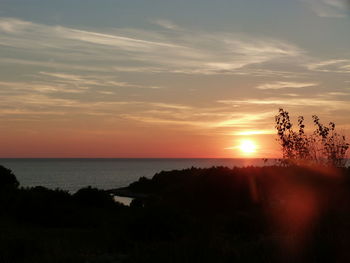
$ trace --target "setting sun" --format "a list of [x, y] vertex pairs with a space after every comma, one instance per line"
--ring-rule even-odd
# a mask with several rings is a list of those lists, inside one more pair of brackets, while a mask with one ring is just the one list
[[256, 152], [257, 146], [255, 142], [251, 140], [245, 139], [247, 140], [242, 140], [239, 146], [239, 149], [245, 154], [251, 154]]

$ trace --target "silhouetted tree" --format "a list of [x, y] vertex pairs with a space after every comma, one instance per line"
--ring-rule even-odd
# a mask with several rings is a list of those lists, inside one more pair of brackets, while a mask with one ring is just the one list
[[19, 183], [11, 170], [6, 168], [5, 167], [0, 165], [0, 191], [3, 190], [10, 190], [17, 189], [19, 185]]
[[6, 168], [2, 166], [0, 166], [0, 214], [1, 214], [10, 210], [13, 206], [13, 204], [16, 198], [16, 193], [18, 189], [19, 183], [14, 175], [11, 170]]
[[319, 144], [321, 145], [322, 157], [326, 160], [328, 164], [339, 167], [342, 167], [346, 165], [346, 153], [349, 147], [349, 143], [346, 142], [345, 136], [340, 134], [336, 132], [335, 127], [335, 122], [330, 122], [328, 127], [320, 123], [318, 116], [313, 115], [313, 121], [317, 128], [314, 133], [314, 134], [318, 140]]
[[116, 203], [113, 199], [113, 197], [105, 191], [97, 189], [98, 188], [93, 188], [89, 186], [81, 189], [76, 192], [73, 196], [77, 203], [81, 205], [89, 206], [102, 207], [114, 206]]
[[298, 116], [298, 131], [295, 131], [288, 112], [282, 109], [279, 109], [279, 114], [275, 116], [276, 126], [279, 141], [282, 148], [283, 160], [283, 164], [295, 164], [306, 163], [332, 165], [338, 167], [342, 167], [346, 165], [346, 154], [350, 144], [346, 142], [345, 136], [338, 133], [335, 129], [335, 122], [330, 122], [328, 126], [323, 125], [320, 121], [318, 116], [313, 115], [313, 121], [317, 129], [313, 133], [309, 135], [305, 133], [304, 116]]

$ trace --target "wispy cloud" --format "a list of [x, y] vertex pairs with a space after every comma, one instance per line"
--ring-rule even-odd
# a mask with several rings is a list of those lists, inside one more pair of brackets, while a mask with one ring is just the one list
[[181, 28], [177, 25], [171, 21], [163, 19], [155, 19], [157, 20], [153, 20], [152, 22], [157, 25], [163, 28], [173, 30], [180, 30]]
[[347, 0], [301, 0], [304, 2], [309, 5], [311, 9], [316, 15], [320, 17], [335, 18], [342, 18], [347, 16], [348, 15], [349, 7], [349, 1]]
[[[44, 80], [40, 80], [29, 82], [12, 82], [0, 81], [0, 98], [2, 102], [0, 106], [0, 112], [1, 116], [11, 116], [15, 115], [20, 116], [26, 116], [30, 115], [35, 119], [41, 118], [40, 116], [51, 114], [58, 115], [64, 115], [72, 117], [76, 114], [83, 116], [94, 115], [102, 115], [106, 117], [113, 115], [117, 115], [124, 111], [143, 111], [149, 108], [164, 108], [166, 107], [171, 109], [182, 108], [182, 105], [172, 104], [152, 103], [148, 102], [129, 100], [122, 100], [120, 94], [112, 89], [105, 89], [100, 85], [96, 88], [93, 81], [83, 79], [79, 76], [64, 74], [57, 74], [59, 80], [46, 82]], [[125, 85], [128, 87], [127, 83], [122, 83]], [[74, 85], [75, 81], [79, 84]]]
[[2, 92], [7, 92], [6, 88], [12, 91], [16, 91], [21, 92], [26, 91], [30, 92], [51, 93], [55, 92], [74, 93], [81, 93], [86, 91], [86, 87], [71, 87], [64, 85], [62, 85], [51, 83], [52, 84], [40, 82], [10, 82], [0, 81], [0, 86], [2, 89], [1, 93]]
[[292, 106], [310, 107], [321, 108], [329, 110], [340, 109], [348, 109], [348, 101], [339, 99], [334, 99], [330, 93], [328, 96], [316, 96], [313, 98], [290, 98], [286, 99], [280, 98], [251, 99], [235, 100], [221, 100], [217, 102], [230, 105], [255, 105], [270, 106], [276, 109], [280, 107], [294, 107]]
[[327, 95], [336, 96], [350, 96], [350, 92], [331, 92], [327, 93]]
[[3, 32], [8, 33], [17, 33], [31, 26], [32, 26], [33, 23], [14, 18], [6, 18], [0, 20], [0, 28]]
[[181, 48], [183, 47], [170, 43], [151, 41], [129, 37], [116, 35], [99, 33], [95, 32], [80, 30], [69, 28], [59, 26], [55, 28], [56, 34], [57, 34], [64, 39], [69, 39], [76, 40], [93, 44], [109, 46], [113, 47], [117, 47], [122, 50], [139, 52], [156, 51], [157, 49], [168, 48]]
[[333, 60], [327, 60], [308, 64], [307, 67], [309, 70], [323, 72], [342, 73], [350, 73], [350, 60], [348, 59], [337, 59]]
[[267, 83], [260, 85], [256, 87], [257, 89], [266, 90], [273, 90], [289, 88], [294, 88], [298, 89], [302, 88], [311, 87], [318, 85], [318, 83], [306, 82], [283, 82], [279, 81], [277, 82]]
[[[209, 107], [202, 107], [180, 103], [176, 100], [163, 95], [154, 97], [140, 96], [132, 97], [130, 90], [142, 93], [164, 92], [163, 86], [152, 85], [152, 80], [148, 80], [147, 84], [142, 83], [143, 77], [120, 79], [121, 73], [147, 73], [206, 74], [237, 74], [264, 77], [264, 84], [258, 85], [254, 81], [252, 86], [262, 90], [274, 90], [290, 88], [304, 88], [318, 85], [313, 81], [273, 81], [288, 75], [287, 71], [268, 68], [269, 64], [301, 58], [305, 55], [305, 51], [295, 45], [281, 40], [230, 33], [209, 33], [179, 28], [168, 21], [158, 21], [159, 25], [167, 29], [158, 32], [144, 31], [140, 34], [126, 30], [116, 29], [105, 32], [94, 30], [45, 25], [11, 18], [0, 18], [0, 48], [14, 51], [0, 61], [2, 65], [15, 65], [28, 66], [32, 69], [27, 79], [19, 81], [4, 81], [0, 82], [1, 116], [12, 116], [36, 120], [42, 116], [52, 115], [72, 118], [76, 116], [92, 116], [101, 120], [101, 117], [142, 123], [150, 125], [162, 125], [178, 127], [188, 127], [208, 130], [240, 133], [257, 129], [266, 130], [279, 105], [327, 107], [331, 104], [343, 109], [348, 105], [346, 101], [329, 97], [304, 98], [295, 96], [291, 98], [276, 97], [270, 98], [253, 98], [208, 102]], [[328, 67], [335, 67], [343, 72], [348, 72], [349, 60], [338, 60], [309, 65], [309, 69], [313, 71], [331, 70]]]
[[[259, 129], [263, 130], [263, 126], [270, 123], [275, 112], [272, 111], [266, 112], [247, 111], [233, 112], [231, 106], [221, 107], [204, 108], [198, 107], [189, 107], [178, 105], [173, 105], [176, 107], [165, 107], [164, 110], [147, 110], [142, 112], [138, 112], [123, 114], [122, 117], [129, 120], [146, 123], [153, 126], [156, 125], [165, 125], [168, 127], [177, 127], [183, 129], [189, 128], [190, 129], [210, 133], [217, 132], [224, 135], [237, 135], [242, 129], [246, 130]], [[153, 102], [152, 106], [157, 106]]]
[[111, 73], [115, 72], [115, 69], [111, 68], [102, 67], [87, 65], [83, 65], [54, 61], [50, 61], [45, 61], [37, 59], [12, 58], [5, 57], [1, 57], [0, 64], [7, 65], [7, 66], [11, 65], [15, 65], [28, 66], [38, 68], [45, 68], [46, 70], [49, 68], [55, 70], [77, 71], [92, 72], [101, 72], [105, 73], [107, 72]]
[[[45, 55], [55, 60], [61, 61], [63, 56], [67, 65], [85, 66], [93, 61], [96, 68], [102, 67], [108, 71], [112, 70], [128, 72], [167, 72], [187, 74], [234, 74], [248, 71], [247, 67], [276, 60], [301, 56], [304, 52], [295, 45], [276, 39], [247, 36], [241, 34], [221, 33], [209, 33], [184, 30], [171, 34], [156, 34], [151, 31], [145, 31], [141, 34], [136, 34], [131, 30], [115, 30], [109, 33], [78, 29], [60, 26], [52, 26], [35, 23], [12, 18], [0, 18], [0, 45], [20, 49], [22, 53], [27, 52], [33, 56], [41, 57]], [[170, 28], [176, 27], [169, 22], [157, 23]], [[56, 62], [56, 66], [61, 66], [60, 62]]]
[[149, 104], [156, 107], [172, 109], [184, 110], [188, 110], [192, 109], [192, 107], [184, 105], [175, 104], [161, 103], [151, 103]]
[[274, 112], [272, 111], [264, 111], [266, 112], [241, 113], [237, 116], [232, 117], [232, 118], [217, 122], [214, 125], [213, 123], [214, 127], [250, 127], [254, 125], [253, 123], [257, 124], [255, 123], [258, 121], [270, 119], [273, 115], [274, 117]]
[[68, 74], [69, 73], [49, 72], [38, 72], [42, 75], [52, 77], [47, 81], [70, 84], [71, 86], [82, 87], [103, 87], [122, 88], [155, 89], [160, 89], [163, 87], [153, 86], [149, 86], [133, 84], [126, 82], [118, 81], [113, 77], [102, 75], [94, 75], [96, 76], [91, 75], [87, 76]]
[[257, 135], [261, 135], [276, 134], [276, 131], [271, 129], [272, 130], [242, 130], [234, 132], [230, 135], [239, 136], [244, 136]]

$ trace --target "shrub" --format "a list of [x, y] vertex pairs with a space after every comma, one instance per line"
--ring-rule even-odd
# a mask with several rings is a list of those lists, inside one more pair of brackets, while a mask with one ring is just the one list
[[89, 186], [81, 189], [76, 192], [73, 196], [75, 200], [79, 205], [97, 207], [110, 207], [116, 205], [114, 201], [112, 196], [105, 191], [104, 190], [100, 190], [96, 188], [93, 188]]
[[323, 125], [320, 121], [319, 117], [315, 115], [312, 116], [316, 129], [312, 134], [306, 134], [303, 115], [298, 117], [298, 130], [295, 131], [288, 112], [282, 109], [279, 109], [279, 114], [275, 116], [276, 126], [279, 141], [282, 148], [283, 157], [282, 162], [287, 165], [292, 164], [320, 164], [338, 167], [344, 167], [346, 164], [346, 154], [350, 144], [346, 142], [345, 136], [338, 133], [335, 129], [335, 122], [330, 122], [328, 126]]
[[11, 170], [4, 167], [0, 165], [0, 190], [9, 189], [7, 190], [13, 189], [17, 189], [19, 185], [19, 183]]

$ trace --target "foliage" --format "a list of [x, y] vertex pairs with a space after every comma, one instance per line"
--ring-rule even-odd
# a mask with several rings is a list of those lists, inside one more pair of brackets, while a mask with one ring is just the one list
[[19, 183], [11, 170], [4, 167], [0, 165], [0, 215], [3, 214], [7, 213], [10, 208], [16, 197], [16, 193], [18, 189]]
[[319, 117], [315, 115], [312, 116], [313, 122], [316, 127], [315, 131], [311, 134], [307, 134], [305, 130], [304, 119], [303, 115], [298, 117], [297, 131], [295, 131], [288, 112], [282, 109], [279, 109], [279, 114], [275, 116], [276, 126], [279, 141], [282, 148], [283, 158], [283, 164], [320, 164], [338, 167], [344, 167], [346, 164], [346, 154], [349, 147], [349, 143], [347, 143], [345, 136], [338, 133], [335, 129], [335, 122], [330, 122], [328, 126], [323, 125], [320, 121]]
[[73, 196], [78, 204], [83, 206], [85, 205], [99, 207], [104, 207], [113, 206], [115, 205], [115, 201], [114, 201], [112, 196], [107, 193], [106, 191], [100, 190], [96, 188], [92, 188], [90, 185], [89, 187], [83, 188], [77, 191]]
[[8, 189], [17, 189], [19, 185], [19, 183], [16, 178], [12, 171], [0, 165], [0, 188], [1, 190]]

